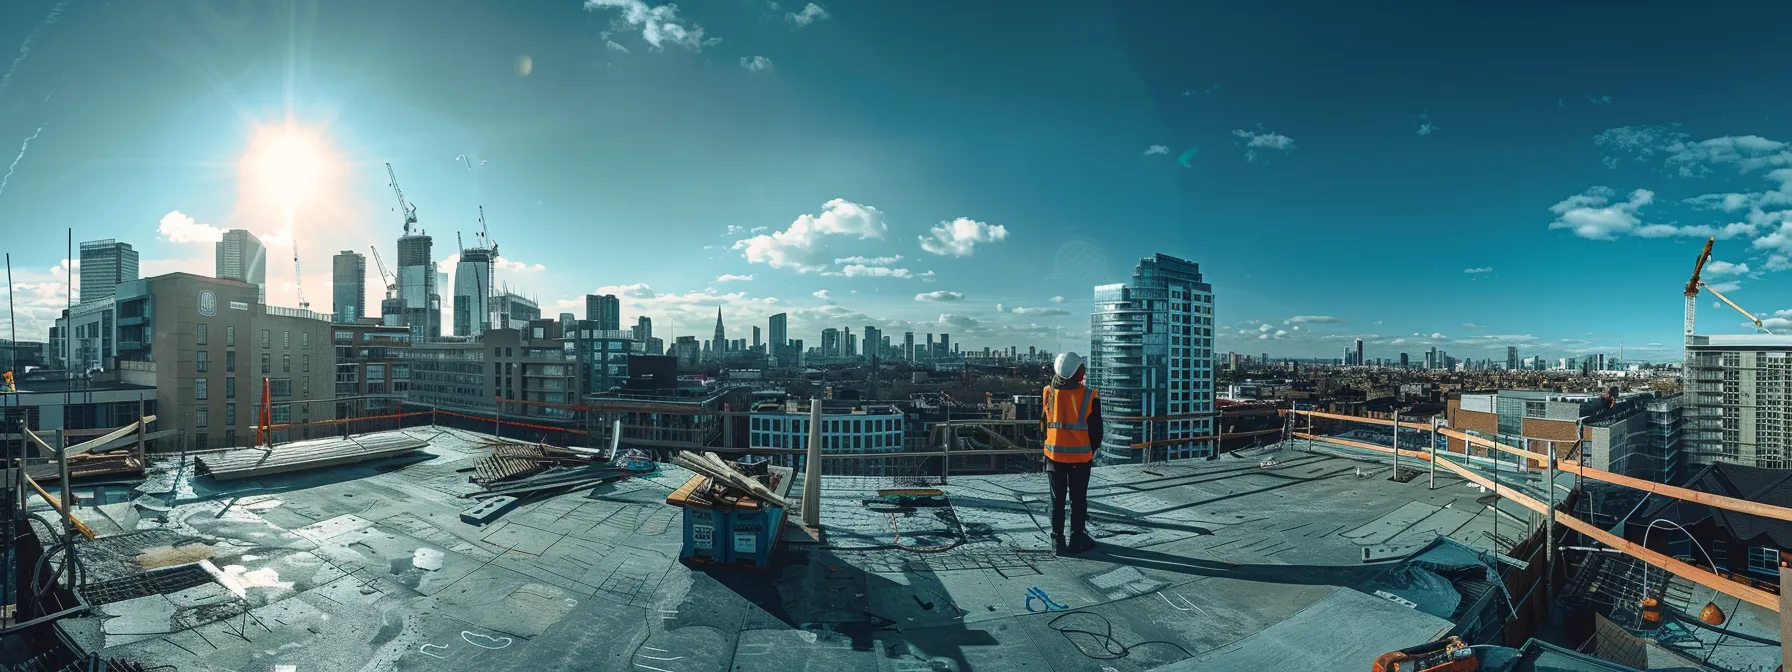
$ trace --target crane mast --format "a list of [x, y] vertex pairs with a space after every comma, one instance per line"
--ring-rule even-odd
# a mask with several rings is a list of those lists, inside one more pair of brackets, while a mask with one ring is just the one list
[[308, 310], [309, 304], [304, 298], [302, 288], [302, 275], [296, 239], [292, 243], [295, 274], [295, 290], [297, 294], [298, 302], [298, 307], [302, 310]]
[[396, 289], [396, 281], [387, 270], [380, 255], [376, 247], [369, 246], [381, 276], [382, 280], [386, 282], [386, 298], [390, 299], [394, 297]]

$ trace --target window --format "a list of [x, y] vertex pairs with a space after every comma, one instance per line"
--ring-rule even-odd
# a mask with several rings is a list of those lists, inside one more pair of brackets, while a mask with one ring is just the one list
[[309, 376], [305, 376], [301, 378], [301, 390], [300, 394], [302, 398], [309, 398], [311, 393], [310, 390], [309, 380], [310, 380]]
[[204, 350], [196, 351], [196, 373], [207, 373], [209, 368], [209, 363], [208, 352]]
[[268, 379], [269, 396], [273, 398], [288, 398], [292, 396], [292, 382], [290, 378]]
[[301, 354], [301, 372], [310, 372], [310, 358], [309, 354]]
[[195, 379], [194, 400], [204, 400], [208, 399], [208, 379], [202, 377]]
[[235, 360], [235, 350], [227, 350], [225, 355], [226, 373], [232, 374], [236, 371]]
[[203, 406], [195, 407], [194, 416], [195, 428], [200, 429], [207, 428], [209, 423], [209, 409]]
[[1748, 552], [1748, 569], [1752, 571], [1774, 573], [1779, 572], [1780, 556], [1780, 550], [1763, 547], [1749, 547]]
[[235, 377], [226, 377], [226, 399], [234, 399], [236, 390]]
[[208, 345], [209, 337], [209, 325], [205, 324], [196, 325], [195, 343], [198, 345]]
[[282, 365], [281, 367], [282, 373], [290, 373], [291, 369], [291, 354], [282, 354]]
[[302, 332], [301, 337], [301, 345], [302, 349], [309, 349], [310, 343], [309, 332]]
[[282, 346], [283, 349], [290, 349], [290, 331], [283, 331]]
[[266, 375], [271, 373], [271, 354], [265, 352], [261, 354], [260, 369], [261, 374]]
[[226, 326], [226, 347], [235, 347], [236, 343], [234, 326]]
[[234, 427], [236, 424], [236, 405], [233, 403], [227, 403], [225, 406], [225, 421], [227, 427]]
[[270, 347], [270, 330], [264, 329], [261, 331], [260, 346], [265, 349]]

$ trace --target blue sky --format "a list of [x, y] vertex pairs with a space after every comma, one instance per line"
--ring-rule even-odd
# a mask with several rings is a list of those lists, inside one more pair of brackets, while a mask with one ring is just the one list
[[[210, 238], [221, 228], [247, 227], [270, 241], [270, 301], [292, 306], [292, 241], [296, 239], [312, 308], [327, 310], [329, 255], [376, 245], [389, 257], [400, 226], [383, 165], [391, 161], [444, 261], [483, 205], [506, 260], [497, 280], [539, 298], [547, 312], [582, 311], [582, 294], [606, 287], [625, 295], [624, 316], [652, 315], [658, 332], [708, 334], [720, 304], [735, 338], [773, 312], [790, 312], [792, 335], [811, 339], [826, 325], [945, 332], [968, 345], [1086, 347], [1092, 285], [1123, 280], [1137, 258], [1161, 251], [1198, 261], [1217, 294], [1220, 351], [1333, 357], [1350, 338], [1365, 337], [1371, 358], [1440, 347], [1459, 357], [1503, 357], [1506, 344], [1549, 358], [1624, 348], [1631, 359], [1677, 359], [1683, 286], [1704, 234], [1720, 236], [1708, 278], [1746, 307], [1792, 329], [1788, 287], [1792, 198], [1792, 91], [1776, 71], [1776, 31], [1792, 14], [1783, 3], [1726, 3], [1720, 13], [1679, 3], [1633, 2], [1621, 11], [1524, 2], [1483, 9], [1415, 5], [1377, 16], [1324, 3], [1035, 3], [1023, 14], [994, 3], [920, 3], [612, 0], [496, 3], [226, 2], [186, 5], [25, 0], [0, 4], [0, 165], [12, 164], [0, 200], [4, 247], [13, 257], [22, 338], [37, 338], [63, 297], [56, 285], [65, 227], [78, 239], [121, 238], [142, 250], [144, 273], [211, 272]], [[324, 150], [315, 186], [287, 225], [250, 157], [286, 117]], [[1701, 332], [1746, 332], [1740, 316], [1701, 298]]]

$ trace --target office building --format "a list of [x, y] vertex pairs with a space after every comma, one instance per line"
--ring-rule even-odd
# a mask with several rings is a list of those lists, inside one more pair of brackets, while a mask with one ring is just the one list
[[1644, 395], [1615, 404], [1610, 409], [1583, 420], [1587, 441], [1583, 462], [1590, 467], [1637, 478], [1679, 486], [1685, 474], [1681, 440], [1683, 394], [1667, 395]]
[[137, 280], [139, 271], [139, 255], [129, 244], [118, 242], [112, 239], [82, 242], [79, 249], [80, 268], [79, 273], [80, 282], [79, 299], [83, 303], [105, 299], [114, 295], [117, 286], [121, 283]]
[[1515, 370], [1519, 368], [1519, 358], [1517, 352], [1517, 347], [1508, 345], [1506, 355], [1506, 366], [1507, 370]]
[[827, 358], [841, 357], [841, 334], [839, 330], [835, 328], [826, 328], [821, 332], [820, 351], [820, 356]]
[[598, 329], [598, 322], [593, 320], [577, 320], [570, 331], [565, 332], [564, 338], [573, 344], [579, 368], [580, 381], [586, 394], [603, 394], [624, 386], [629, 376], [628, 361], [630, 356], [644, 354], [645, 342], [635, 338], [636, 328], [627, 331]]
[[756, 352], [761, 351], [762, 342], [761, 339], [761, 328], [755, 324], [752, 328], [751, 349]]
[[403, 361], [402, 352], [410, 346], [410, 331], [407, 327], [393, 326], [360, 321], [351, 323], [332, 323], [331, 338], [335, 354], [335, 383], [336, 413], [339, 418], [372, 416], [402, 411], [404, 397], [409, 389], [409, 366]]
[[855, 357], [859, 354], [857, 341], [857, 337], [851, 332], [850, 327], [842, 329], [844, 341], [844, 349], [843, 356], [848, 358]]
[[438, 273], [432, 259], [432, 238], [420, 233], [399, 238], [397, 245], [397, 297], [403, 300], [403, 323], [412, 330], [412, 344], [441, 337], [440, 299], [438, 287]]
[[780, 313], [770, 316], [768, 322], [769, 350], [774, 366], [788, 366], [793, 365], [795, 357], [789, 350], [788, 327], [788, 317], [786, 313]]
[[452, 308], [453, 312], [452, 333], [458, 336], [478, 336], [491, 327], [490, 297], [493, 292], [492, 274], [496, 255], [495, 250], [487, 247], [474, 247], [461, 249], [453, 278]]
[[701, 350], [701, 346], [695, 336], [676, 336], [674, 342], [671, 353], [676, 358], [681, 366], [689, 368], [696, 365], [699, 360]]
[[884, 354], [882, 351], [885, 338], [880, 329], [874, 326], [866, 326], [864, 329], [864, 339], [863, 354], [868, 358], [881, 358]]
[[1365, 365], [1364, 354], [1364, 344], [1362, 338], [1356, 338], [1354, 341], [1354, 363], [1359, 366]]
[[904, 333], [902, 357], [907, 361], [915, 361], [915, 343], [914, 332], [909, 331]]
[[1399, 359], [1400, 364], [1400, 368], [1409, 368], [1409, 358], [1408, 353], [1402, 352]]
[[265, 302], [266, 274], [266, 251], [259, 239], [247, 230], [233, 229], [223, 232], [221, 239], [215, 245], [215, 277], [257, 285], [257, 302]]
[[[192, 434], [194, 448], [234, 446], [252, 442], [260, 403], [262, 381], [267, 381], [271, 398], [270, 419], [273, 424], [308, 423], [335, 418], [334, 395], [335, 358], [328, 315], [258, 303], [259, 288], [244, 282], [176, 273], [122, 284], [115, 298], [117, 309], [118, 367], [152, 371], [158, 394], [158, 429], [174, 429]], [[339, 433], [340, 427], [277, 429], [273, 438], [282, 441]]]
[[[904, 449], [906, 415], [899, 409], [889, 404], [863, 404], [856, 401], [822, 401], [821, 447], [822, 453], [901, 453]], [[750, 416], [749, 447], [807, 449], [810, 414], [806, 401], [794, 404], [762, 404], [754, 408]], [[865, 475], [881, 475], [886, 466], [882, 460], [853, 460], [856, 472]], [[776, 463], [801, 469], [803, 464], [802, 456], [782, 455], [774, 458]]]
[[944, 358], [954, 353], [949, 334], [941, 333], [936, 344], [938, 351], [935, 358]]
[[1792, 338], [1782, 335], [1753, 334], [1700, 336], [1688, 334], [1683, 373], [1684, 400], [1683, 453], [1689, 470], [1720, 462], [1775, 469], [1792, 467], [1787, 455], [1788, 434], [1792, 434], [1792, 358]]
[[511, 292], [503, 292], [494, 297], [492, 301], [494, 317], [493, 328], [521, 329], [533, 322], [541, 319], [541, 311], [536, 301]]
[[351, 323], [367, 315], [365, 308], [366, 280], [366, 257], [354, 251], [345, 250], [338, 253], [332, 257], [332, 321], [338, 323]]
[[[1105, 431], [1096, 460], [1104, 464], [1136, 462], [1143, 456], [1130, 446], [1149, 440], [1162, 443], [1163, 457], [1173, 459], [1213, 455], [1214, 361], [1212, 328], [1214, 298], [1211, 286], [1202, 279], [1197, 263], [1160, 254], [1141, 259], [1129, 283], [1096, 286], [1087, 381], [1101, 393]], [[1173, 417], [1177, 419], [1150, 423], [1117, 420], [1126, 417]]]
[[614, 295], [586, 295], [585, 319], [594, 322], [596, 328], [606, 331], [622, 330], [620, 318], [620, 305], [619, 298]]

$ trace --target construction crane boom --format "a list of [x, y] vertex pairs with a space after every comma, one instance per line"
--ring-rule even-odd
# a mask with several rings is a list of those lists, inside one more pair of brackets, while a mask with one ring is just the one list
[[396, 288], [396, 281], [388, 271], [383, 262], [376, 247], [369, 246], [382, 279], [386, 284], [386, 298], [393, 298]]
[[1706, 242], [1684, 291], [1685, 298], [1684, 319], [1684, 338], [1689, 341], [1694, 332], [1697, 295], [1701, 284], [1701, 275], [1703, 267], [1709, 259], [1715, 238], [1709, 236]]
[[498, 249], [498, 245], [490, 238], [482, 204], [479, 208], [479, 221], [481, 225], [481, 231], [480, 236], [484, 245], [489, 247], [494, 258], [499, 256]]
[[418, 220], [415, 206], [407, 201], [400, 188], [392, 165], [388, 161], [386, 165], [389, 174], [390, 184], [394, 191], [404, 218], [404, 235], [410, 235], [412, 227]]

